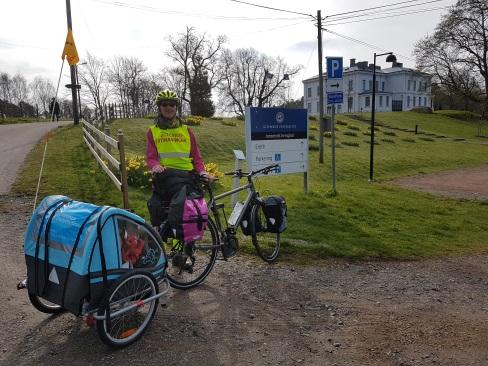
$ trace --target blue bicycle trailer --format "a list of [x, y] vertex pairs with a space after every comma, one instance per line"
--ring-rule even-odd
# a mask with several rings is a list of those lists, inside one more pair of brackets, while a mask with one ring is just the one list
[[[169, 287], [166, 275], [167, 260], [159, 236], [141, 217], [122, 209], [106, 206], [100, 206], [72, 200], [65, 196], [55, 195], [46, 197], [36, 209], [28, 225], [25, 237], [24, 247], [27, 270], [27, 279], [24, 284], [28, 291], [31, 302], [39, 310], [46, 313], [58, 313], [66, 310], [78, 316], [84, 316], [88, 322], [96, 322], [99, 335], [104, 342], [115, 347], [123, 347], [137, 340], [149, 325], [156, 311], [159, 298], [167, 292]], [[159, 291], [159, 284], [164, 284], [164, 291]]]

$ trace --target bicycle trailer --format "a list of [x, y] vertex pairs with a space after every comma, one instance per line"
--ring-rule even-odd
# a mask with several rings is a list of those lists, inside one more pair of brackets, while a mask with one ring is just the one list
[[[158, 236], [142, 218], [128, 211], [108, 206], [100, 206], [72, 200], [65, 196], [55, 195], [46, 197], [36, 209], [28, 225], [25, 237], [24, 247], [27, 270], [27, 288], [32, 302], [32, 296], [44, 299], [76, 315], [84, 315], [94, 313], [97, 320], [108, 318], [108, 328], [110, 328], [110, 311], [113, 317], [124, 313], [124, 309], [111, 310], [113, 297], [107, 299], [107, 294], [114, 292], [120, 281], [125, 282], [131, 273], [138, 273], [139, 282], [145, 280], [153, 290], [138, 296], [138, 306], [142, 306], [147, 300], [154, 301], [160, 297], [158, 283], [166, 279], [166, 256], [159, 242]], [[100, 306], [106, 307], [108, 315], [101, 316], [97, 310]], [[124, 306], [133, 306], [124, 299]], [[119, 298], [117, 305], [123, 303]]]

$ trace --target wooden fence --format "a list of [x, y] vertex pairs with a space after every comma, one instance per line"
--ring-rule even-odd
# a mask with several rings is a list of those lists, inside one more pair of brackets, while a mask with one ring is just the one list
[[[121, 130], [119, 128], [117, 135], [117, 140], [113, 138], [109, 135], [109, 129], [105, 127], [105, 132], [103, 132], [91, 124], [83, 120], [82, 123], [83, 126], [84, 140], [88, 147], [100, 166], [109, 177], [122, 194], [124, 210], [129, 208], [128, 195], [127, 173], [126, 166], [124, 144], [124, 136]], [[119, 154], [119, 162], [112, 154], [112, 148], [118, 150]], [[105, 158], [108, 163], [103, 162]]]

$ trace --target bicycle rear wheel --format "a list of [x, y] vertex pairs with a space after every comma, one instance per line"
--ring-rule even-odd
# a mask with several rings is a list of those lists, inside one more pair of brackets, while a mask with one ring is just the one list
[[[106, 318], [97, 320], [97, 331], [102, 341], [108, 345], [115, 348], [122, 348], [136, 341], [144, 332], [150, 324], [157, 309], [159, 298], [143, 303], [144, 300], [157, 295], [160, 291], [156, 280], [152, 274], [148, 272], [139, 270], [134, 270], [123, 275], [115, 284], [102, 301], [102, 305], [98, 312], [99, 316], [106, 316], [106, 303], [110, 308], [110, 312], [112, 315], [109, 325]], [[116, 313], [134, 305], [138, 305], [120, 315]]]
[[266, 231], [267, 224], [262, 205], [256, 203], [252, 208], [250, 217], [252, 241], [260, 257], [265, 261], [269, 263], [275, 261], [279, 254], [280, 246], [280, 233], [275, 233]]
[[218, 236], [216, 227], [212, 220], [209, 218], [203, 238], [199, 241], [188, 243], [183, 243], [179, 240], [175, 239], [169, 239], [164, 244], [168, 259], [167, 276], [170, 284], [173, 288], [182, 289], [187, 289], [192, 288], [200, 284], [208, 275], [211, 271], [216, 261], [218, 249]]

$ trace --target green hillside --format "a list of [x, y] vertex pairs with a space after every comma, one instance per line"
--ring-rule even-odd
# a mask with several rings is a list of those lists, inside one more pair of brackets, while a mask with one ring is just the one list
[[[477, 251], [486, 251], [488, 247], [488, 234], [484, 228], [488, 219], [488, 203], [441, 198], [403, 189], [388, 183], [392, 178], [484, 164], [488, 163], [488, 146], [469, 132], [470, 121], [461, 121], [440, 113], [429, 115], [405, 112], [401, 113], [379, 114], [378, 121], [393, 128], [380, 127], [376, 132], [375, 161], [375, 183], [369, 183], [369, 126], [354, 116], [340, 116], [337, 128], [337, 196], [331, 195], [330, 138], [326, 138], [325, 165], [318, 164], [318, 124], [313, 120], [310, 124], [310, 191], [308, 195], [303, 194], [303, 178], [301, 174], [260, 178], [257, 187], [264, 194], [280, 194], [286, 197], [289, 209], [289, 229], [284, 233], [283, 260], [299, 259], [307, 261], [332, 256], [354, 258], [411, 258]], [[67, 127], [57, 131], [49, 145], [40, 194], [66, 194], [77, 199], [106, 204], [120, 205], [120, 194], [100, 171], [82, 142], [80, 127]], [[217, 162], [221, 171], [228, 171], [234, 168], [232, 149], [244, 149], [244, 122], [235, 120], [236, 126], [227, 126], [216, 120], [205, 120], [202, 125], [193, 127], [206, 162]], [[129, 154], [145, 155], [145, 132], [151, 120], [117, 120], [109, 126], [113, 135], [120, 127], [126, 135]], [[16, 193], [31, 193], [35, 190], [43, 146], [39, 145], [29, 156], [15, 187]], [[147, 217], [145, 202], [151, 192], [132, 188], [130, 194], [131, 205], [140, 215]], [[398, 130], [410, 128], [419, 123], [430, 135]], [[217, 190], [222, 191], [231, 188], [230, 179], [224, 178]], [[245, 252], [252, 250], [248, 245], [244, 245]]]

